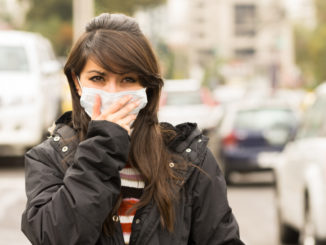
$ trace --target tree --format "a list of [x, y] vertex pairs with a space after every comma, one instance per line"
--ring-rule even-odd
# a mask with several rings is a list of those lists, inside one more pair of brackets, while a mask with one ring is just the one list
[[326, 79], [326, 13], [326, 0], [315, 0], [316, 12], [317, 24], [315, 28], [311, 30], [301, 26], [297, 26], [295, 29], [295, 39], [296, 59], [298, 64], [303, 72], [304, 77], [306, 81], [306, 86], [312, 88], [325, 81]]
[[27, 14], [26, 19], [26, 23], [24, 29], [28, 31], [36, 32], [40, 33], [51, 40], [54, 46], [56, 53], [61, 56], [66, 55], [71, 45], [72, 41], [72, 0], [31, 0], [31, 7]]
[[95, 1], [95, 5], [96, 13], [98, 14], [104, 12], [109, 12], [114, 13], [118, 12], [123, 13], [129, 15], [133, 15], [138, 9], [147, 8], [152, 8], [159, 5], [166, 3], [166, 0], [97, 0]]
[[27, 19], [30, 21], [43, 21], [54, 17], [60, 19], [64, 21], [71, 21], [72, 17], [72, 0], [31, 0], [31, 4], [32, 6], [27, 14]]

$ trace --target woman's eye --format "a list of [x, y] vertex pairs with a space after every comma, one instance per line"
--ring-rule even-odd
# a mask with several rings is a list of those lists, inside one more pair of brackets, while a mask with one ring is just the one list
[[123, 80], [123, 82], [130, 83], [134, 83], [138, 81], [134, 78], [130, 77], [125, 77]]
[[100, 81], [104, 81], [104, 78], [101, 76], [94, 76], [90, 78], [91, 81], [96, 82]]

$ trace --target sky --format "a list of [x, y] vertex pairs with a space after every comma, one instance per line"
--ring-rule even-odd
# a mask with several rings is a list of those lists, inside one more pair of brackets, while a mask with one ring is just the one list
[[314, 23], [315, 19], [314, 20], [315, 12], [313, 2], [313, 0], [285, 0], [283, 3], [288, 10], [291, 18], [294, 20], [298, 20], [296, 19], [302, 20], [309, 25]]

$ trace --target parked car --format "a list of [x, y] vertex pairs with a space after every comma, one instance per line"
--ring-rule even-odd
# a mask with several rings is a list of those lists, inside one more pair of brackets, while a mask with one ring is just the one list
[[166, 80], [162, 93], [159, 112], [159, 121], [169, 122], [174, 125], [186, 122], [192, 122], [197, 123], [199, 128], [205, 133], [216, 127], [221, 115], [221, 108], [213, 98], [209, 90], [201, 87], [199, 81], [188, 79], [183, 80]]
[[0, 132], [0, 155], [20, 155], [24, 153], [26, 149], [40, 142], [48, 128], [53, 122], [58, 115], [60, 108], [61, 93], [60, 66], [56, 60], [50, 42], [39, 34], [16, 31], [0, 31]]
[[226, 109], [220, 125], [216, 130], [216, 134], [211, 137], [213, 142], [212, 149], [220, 163], [225, 175], [225, 178], [228, 184], [231, 184], [231, 174], [234, 172], [244, 173], [258, 171], [269, 171], [273, 169], [273, 166], [264, 164], [266, 162], [261, 162], [262, 154], [273, 154], [282, 151], [286, 143], [296, 131], [298, 121], [298, 117], [295, 112], [291, 107], [274, 101], [248, 103], [243, 102], [230, 106]]
[[312, 244], [317, 245], [326, 244], [326, 84], [324, 84], [317, 89], [315, 102], [307, 112], [300, 128], [294, 140], [286, 145], [285, 149], [278, 159], [275, 170], [276, 182], [276, 201], [279, 221], [280, 241], [285, 244]]

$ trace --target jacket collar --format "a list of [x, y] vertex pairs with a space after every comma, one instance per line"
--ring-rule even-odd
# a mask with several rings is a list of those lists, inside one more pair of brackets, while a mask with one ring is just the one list
[[[160, 125], [164, 128], [174, 130], [176, 133], [176, 135], [172, 141], [168, 143], [168, 147], [173, 150], [179, 153], [182, 153], [185, 149], [189, 147], [193, 140], [202, 134], [200, 130], [198, 128], [196, 123], [184, 123], [174, 126], [172, 124], [165, 122], [160, 123]], [[67, 125], [71, 122], [72, 118], [72, 111], [67, 111], [58, 118], [55, 123], [56, 125], [63, 124], [67, 124]]]
[[68, 111], [66, 112], [59, 117], [55, 122], [56, 125], [61, 124], [69, 124], [67, 123], [71, 122], [72, 118], [72, 111]]
[[[196, 123], [185, 123], [174, 126], [165, 122], [160, 123], [160, 126], [166, 129], [176, 131], [176, 136], [170, 141], [166, 143], [168, 148], [174, 152], [181, 154], [188, 160], [196, 164], [199, 156], [204, 152], [206, 144], [200, 144], [201, 146], [197, 143], [197, 139], [203, 138], [202, 139], [207, 142], [207, 137], [203, 136], [201, 131], [198, 128]], [[59, 135], [60, 137], [59, 143], [58, 147], [65, 147], [68, 143], [73, 145], [75, 147], [69, 147], [69, 153], [76, 148], [78, 144], [78, 140], [75, 136], [77, 131], [70, 127], [72, 118], [72, 112], [68, 111], [59, 117], [55, 122], [56, 126], [54, 130], [53, 135]], [[193, 149], [191, 153], [187, 153], [187, 149], [189, 152], [189, 149]]]

